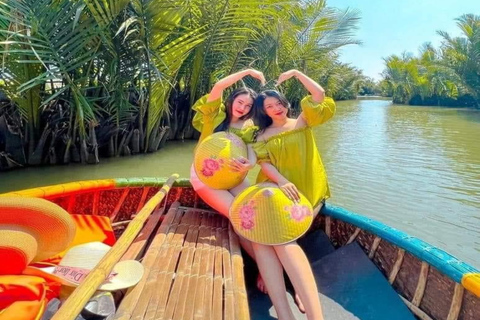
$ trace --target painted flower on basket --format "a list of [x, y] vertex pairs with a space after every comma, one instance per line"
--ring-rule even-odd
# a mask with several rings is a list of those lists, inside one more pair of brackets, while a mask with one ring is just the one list
[[244, 204], [240, 210], [239, 215], [239, 217], [241, 221], [241, 227], [246, 230], [251, 230], [254, 226], [254, 222], [253, 220], [256, 212], [255, 211], [254, 203], [255, 202], [251, 201], [247, 204]]
[[220, 164], [218, 163], [216, 159], [213, 159], [209, 158], [204, 160], [204, 168], [205, 168], [212, 171], [216, 171], [220, 168]]
[[215, 172], [221, 168], [221, 164], [224, 162], [221, 160], [217, 160], [213, 158], [208, 158], [203, 161], [202, 171], [201, 169], [202, 174], [206, 177], [210, 177], [214, 175]]
[[242, 220], [241, 223], [241, 227], [246, 230], [249, 230], [253, 228], [254, 227], [254, 223], [253, 220]]
[[284, 207], [286, 208], [284, 209], [290, 213], [290, 217], [298, 222], [304, 221], [303, 220], [307, 217], [312, 215], [312, 214], [308, 206], [295, 204], [290, 207], [288, 206]]
[[213, 176], [213, 174], [214, 172], [205, 168], [204, 167], [201, 171], [202, 173], [205, 177], [209, 177]]

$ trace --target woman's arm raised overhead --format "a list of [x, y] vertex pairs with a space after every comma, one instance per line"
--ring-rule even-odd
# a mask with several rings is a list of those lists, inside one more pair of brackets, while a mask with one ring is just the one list
[[207, 102], [214, 101], [221, 97], [224, 90], [232, 85], [244, 77], [248, 75], [252, 76], [260, 81], [263, 86], [266, 82], [263, 73], [254, 69], [246, 69], [230, 75], [218, 81], [211, 90], [207, 100]]
[[277, 86], [292, 77], [296, 77], [304, 86], [310, 93], [314, 102], [319, 103], [323, 102], [325, 95], [325, 90], [316, 82], [312, 79], [296, 69], [292, 69], [281, 74], [277, 81]]

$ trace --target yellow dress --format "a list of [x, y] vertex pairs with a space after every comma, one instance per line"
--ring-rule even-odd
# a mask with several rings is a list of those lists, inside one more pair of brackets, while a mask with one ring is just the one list
[[[199, 99], [192, 108], [196, 113], [192, 121], [193, 127], [201, 133], [199, 140], [200, 142], [213, 133], [216, 127], [222, 123], [226, 117], [225, 106], [222, 101], [222, 98], [209, 102], [207, 102], [208, 94]], [[246, 143], [253, 143], [258, 127], [254, 126], [253, 121], [246, 121], [243, 128], [239, 129], [230, 127], [227, 131], [235, 134], [241, 138]]]
[[[323, 123], [332, 118], [335, 112], [335, 102], [330, 98], [325, 98], [323, 102], [319, 104], [312, 101], [311, 96], [307, 96], [301, 102], [301, 107], [307, 123], [306, 127], [280, 133], [271, 137], [264, 141], [256, 142], [253, 146], [259, 162], [266, 161], [271, 163], [286, 179], [295, 184], [298, 189], [310, 202], [315, 209], [322, 201], [330, 197], [330, 193], [328, 185], [326, 172], [320, 157], [313, 134], [312, 127]], [[257, 177], [257, 183], [269, 181], [268, 177], [261, 171]]]

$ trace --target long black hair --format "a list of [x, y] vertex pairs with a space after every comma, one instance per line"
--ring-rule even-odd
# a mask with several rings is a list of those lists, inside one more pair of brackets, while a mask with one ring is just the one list
[[[214, 132], [226, 131], [229, 127], [232, 116], [232, 106], [234, 101], [239, 95], [248, 94], [254, 101], [257, 97], [257, 93], [253, 90], [247, 87], [242, 87], [234, 90], [228, 97], [225, 103], [226, 111], [225, 109], [226, 114], [226, 118], [215, 128]], [[243, 120], [249, 119], [253, 117], [253, 105], [248, 113], [239, 118]]]
[[254, 114], [254, 122], [259, 128], [259, 132], [262, 132], [268, 127], [272, 124], [272, 120], [266, 113], [264, 107], [264, 102], [267, 97], [272, 97], [278, 99], [284, 107], [290, 110], [290, 104], [286, 98], [283, 94], [275, 90], [265, 90], [258, 95], [254, 102], [254, 108], [253, 106]]

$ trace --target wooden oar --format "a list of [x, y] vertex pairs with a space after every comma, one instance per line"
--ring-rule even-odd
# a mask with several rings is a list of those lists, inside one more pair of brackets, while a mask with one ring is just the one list
[[115, 265], [126, 251], [142, 228], [147, 219], [153, 211], [161, 202], [168, 193], [173, 184], [178, 177], [178, 174], [173, 174], [166, 182], [163, 186], [147, 203], [130, 223], [125, 231], [112, 248], [89, 274], [83, 282], [79, 285], [54, 316], [51, 320], [71, 320], [75, 319], [100, 285], [103, 283], [112, 270]]

